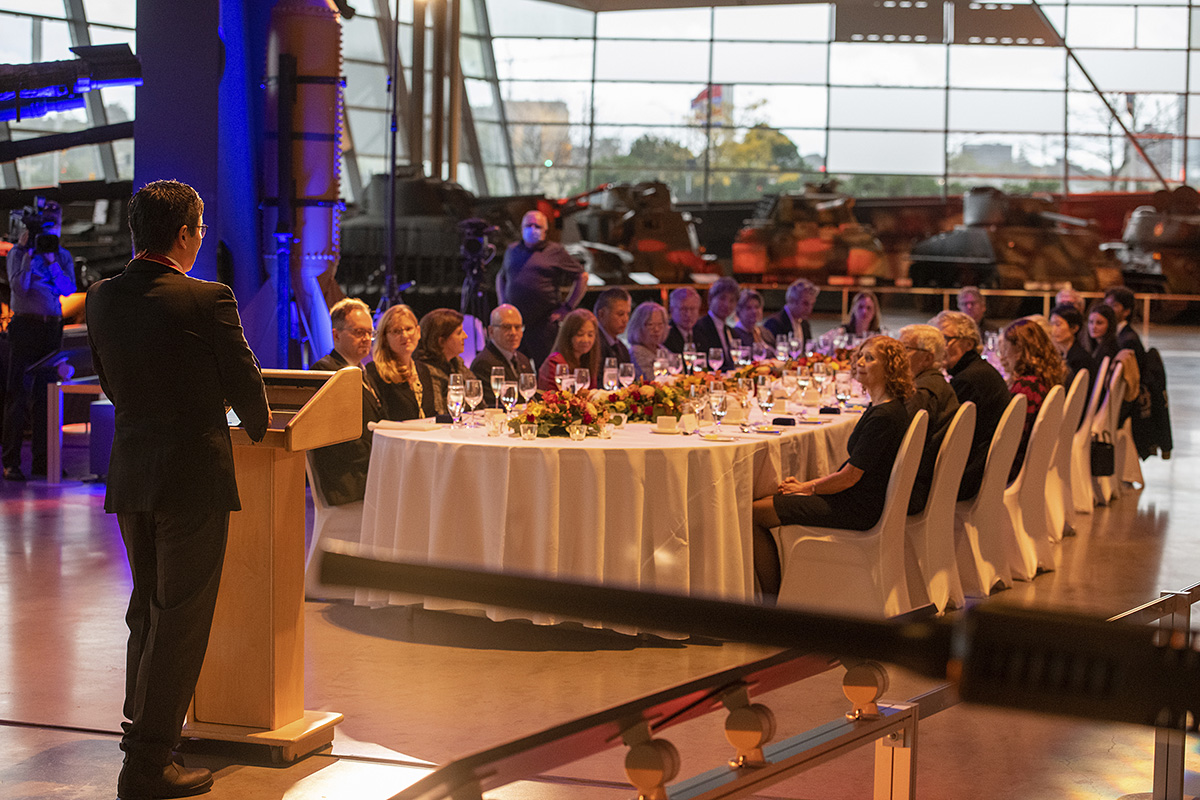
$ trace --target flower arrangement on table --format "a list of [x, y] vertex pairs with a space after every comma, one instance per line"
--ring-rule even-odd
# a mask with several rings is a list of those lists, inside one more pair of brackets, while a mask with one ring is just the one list
[[686, 389], [681, 389], [682, 380], [678, 378], [674, 384], [640, 381], [615, 391], [599, 393], [600, 402], [604, 405], [608, 414], [617, 413], [624, 414], [629, 421], [654, 421], [660, 416], [673, 416], [677, 418], [682, 414], [682, 404], [687, 398]]
[[525, 409], [508, 422], [508, 428], [519, 433], [521, 424], [537, 424], [539, 437], [568, 436], [568, 427], [575, 424], [583, 426], [589, 435], [598, 435], [602, 426], [608, 421], [609, 411], [607, 404], [592, 398], [590, 390], [579, 393], [550, 390], [542, 393], [541, 398], [528, 403]]
[[836, 355], [830, 355], [819, 353], [814, 353], [803, 356], [789, 363], [789, 368], [810, 367], [818, 363], [822, 363], [826, 365], [833, 371], [850, 369], [853, 351], [843, 350], [838, 351]]

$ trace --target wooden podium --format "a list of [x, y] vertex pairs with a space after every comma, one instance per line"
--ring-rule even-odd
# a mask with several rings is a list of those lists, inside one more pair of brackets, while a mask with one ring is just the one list
[[211, 636], [201, 674], [182, 735], [186, 737], [258, 744], [270, 747], [274, 761], [291, 762], [332, 742], [334, 726], [344, 718], [340, 713], [304, 710], [305, 450], [350, 440], [361, 435], [362, 372], [355, 367], [334, 372], [263, 370], [272, 420], [263, 442], [253, 444], [242, 428], [232, 428], [235, 467], [242, 510], [231, 514], [227, 547]]

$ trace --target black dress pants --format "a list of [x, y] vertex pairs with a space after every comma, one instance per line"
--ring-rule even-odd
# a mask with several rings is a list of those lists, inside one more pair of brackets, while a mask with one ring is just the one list
[[127, 648], [127, 668], [122, 747], [130, 759], [147, 765], [166, 766], [180, 737], [181, 728], [196, 685], [207, 646], [220, 581], [230, 512], [207, 509], [194, 512], [126, 512], [117, 514], [134, 582], [126, 617], [130, 633]]
[[46, 461], [46, 412], [45, 381], [36, 381], [27, 372], [30, 365], [61, 348], [63, 324], [61, 318], [43, 318], [20, 315], [15, 315], [8, 326], [9, 350], [2, 441], [2, 463], [5, 468], [20, 468], [25, 426], [28, 421], [31, 401], [34, 415], [32, 429], [33, 472], [44, 472]]

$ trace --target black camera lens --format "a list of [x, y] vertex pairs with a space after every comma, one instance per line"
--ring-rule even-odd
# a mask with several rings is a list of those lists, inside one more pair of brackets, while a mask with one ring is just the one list
[[40, 234], [35, 237], [35, 252], [42, 254], [51, 253], [57, 253], [60, 248], [60, 236], [53, 234]]

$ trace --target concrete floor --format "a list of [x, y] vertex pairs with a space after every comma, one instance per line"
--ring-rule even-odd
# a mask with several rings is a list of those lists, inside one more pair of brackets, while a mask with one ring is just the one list
[[[544, 628], [435, 613], [307, 603], [307, 708], [345, 713], [331, 750], [286, 766], [273, 765], [264, 753], [207, 746], [187, 760], [214, 769], [218, 780], [207, 798], [369, 799], [390, 797], [437, 764], [767, 653], [747, 645], [671, 642], [568, 627]], [[38, 482], [0, 485], [0, 750], [0, 798], [113, 798], [121, 754], [117, 748], [123, 687], [124, 609], [130, 580], [115, 518], [102, 513], [103, 486], [75, 481], [53, 486]], [[1081, 519], [1079, 534], [1055, 548], [1056, 570], [993, 597], [986, 602], [1075, 609], [1108, 616], [1152, 598], [1160, 591], [1199, 583], [1200, 453], [1192, 436], [1200, 416], [1200, 353], [1191, 349], [1200, 328], [1155, 328], [1150, 344], [1162, 349], [1169, 373], [1176, 449], [1172, 460], [1144, 462], [1147, 487]], [[1151, 790], [1153, 731], [960, 705], [921, 723], [917, 786], [921, 798], [1112, 798]], [[622, 749], [615, 749], [487, 795], [498, 798], [626, 798], [635, 794], [624, 781]], [[849, 709], [840, 689], [841, 669], [763, 696], [776, 713], [782, 738], [835, 719]], [[870, 797], [873, 756], [866, 748], [757, 795], [761, 797], [829, 799]], [[682, 752], [684, 777], [718, 766], [731, 756], [718, 714], [673, 728], [667, 735]], [[935, 685], [893, 668], [888, 700], [905, 700]], [[72, 475], [86, 470], [86, 450], [68, 446], [65, 460]], [[1189, 771], [1186, 789], [1200, 795], [1200, 776]]]

